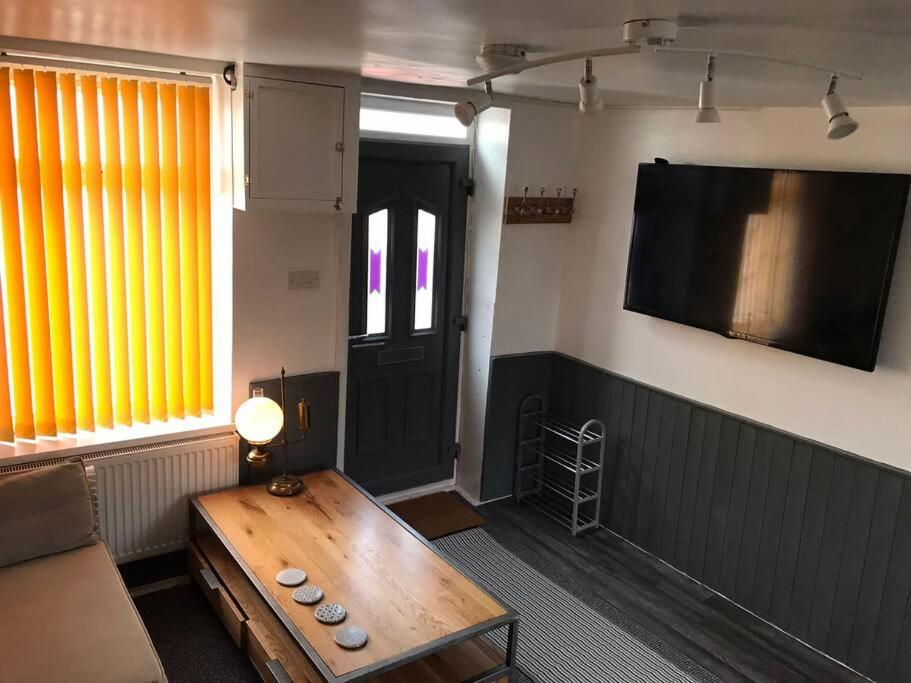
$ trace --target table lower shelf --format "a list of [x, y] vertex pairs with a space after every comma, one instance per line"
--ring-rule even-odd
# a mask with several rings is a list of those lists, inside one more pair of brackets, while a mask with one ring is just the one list
[[[215, 609], [233, 639], [246, 653], [264, 681], [291, 681], [295, 683], [319, 683], [322, 679], [262, 598], [218, 540], [211, 536], [203, 536], [191, 542], [188, 548], [191, 575]], [[482, 638], [478, 637], [370, 679], [378, 683], [405, 683], [416, 681], [431, 683], [454, 683], [470, 679], [505, 662], [505, 653]], [[507, 683], [504, 675], [497, 683]]]

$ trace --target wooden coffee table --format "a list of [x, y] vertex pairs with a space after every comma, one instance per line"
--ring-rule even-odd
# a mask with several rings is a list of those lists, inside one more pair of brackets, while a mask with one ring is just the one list
[[[262, 485], [218, 491], [191, 499], [189, 555], [192, 573], [238, 645], [246, 651], [264, 680], [317, 682], [380, 681], [478, 682], [511, 680], [514, 669], [518, 620], [516, 612], [472, 580], [467, 573], [339, 471], [326, 470], [305, 475], [305, 492], [289, 499], [271, 496]], [[308, 573], [307, 584], [320, 586], [326, 595], [320, 604], [336, 601], [347, 609], [347, 620], [336, 626], [320, 624], [314, 617], [315, 607], [294, 603], [291, 590], [276, 583], [275, 574], [284, 567], [299, 567]], [[368, 643], [359, 650], [346, 650], [334, 643], [334, 632], [348, 625], [357, 625], [368, 631]], [[509, 630], [505, 652], [481, 636], [503, 626]]]

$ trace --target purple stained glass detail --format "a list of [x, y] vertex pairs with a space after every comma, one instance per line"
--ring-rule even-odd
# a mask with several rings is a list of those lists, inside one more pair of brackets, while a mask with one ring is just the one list
[[369, 270], [369, 285], [368, 294], [374, 292], [381, 293], [381, 281], [382, 259], [382, 250], [374, 251], [370, 249]]
[[418, 252], [417, 275], [417, 290], [427, 289], [428, 281], [428, 250], [424, 249], [419, 249]]

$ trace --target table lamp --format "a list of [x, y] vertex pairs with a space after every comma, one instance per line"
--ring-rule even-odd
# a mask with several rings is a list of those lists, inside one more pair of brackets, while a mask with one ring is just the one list
[[[252, 397], [245, 401], [238, 409], [235, 415], [235, 424], [237, 431], [252, 447], [245, 458], [251, 466], [263, 466], [271, 461], [272, 453], [266, 447], [281, 444], [283, 451], [283, 470], [282, 474], [272, 478], [267, 485], [268, 492], [277, 496], [293, 496], [303, 491], [303, 482], [300, 477], [287, 474], [287, 448], [289, 444], [286, 437], [284, 417], [285, 411], [285, 368], [281, 368], [281, 405], [263, 395], [263, 388], [254, 388]], [[309, 403], [301, 399], [298, 404], [298, 415], [301, 438], [291, 443], [298, 443], [305, 438], [309, 430], [310, 418]], [[280, 431], [282, 435], [281, 442], [273, 441]]]

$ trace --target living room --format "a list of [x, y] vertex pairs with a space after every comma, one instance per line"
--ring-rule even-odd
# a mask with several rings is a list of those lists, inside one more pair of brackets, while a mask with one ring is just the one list
[[18, 681], [730, 681], [911, 680], [911, 494], [905, 409], [911, 396], [911, 249], [901, 237], [910, 180], [907, 30], [901, 3], [715, 4], [697, 0], [651, 5], [473, 3], [203, 3], [10, 2], [0, 19], [0, 590], [7, 610], [0, 647], [0, 680]]

